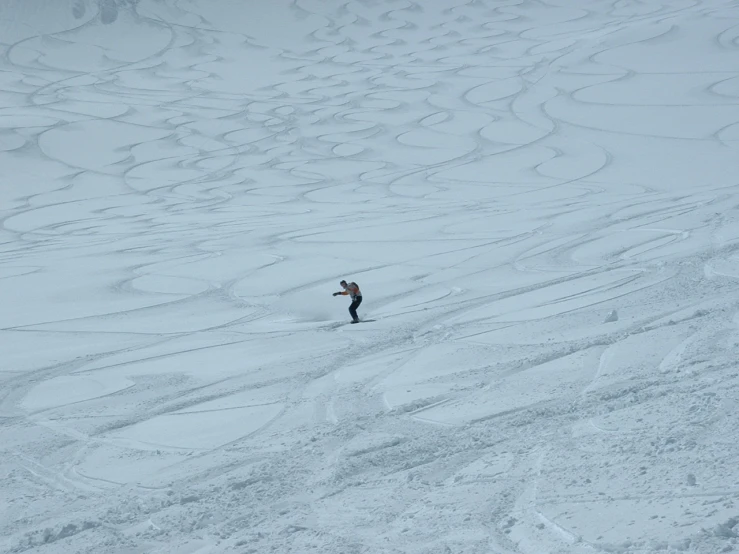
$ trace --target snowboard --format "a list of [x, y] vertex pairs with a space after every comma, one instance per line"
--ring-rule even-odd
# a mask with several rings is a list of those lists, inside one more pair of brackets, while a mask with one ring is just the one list
[[373, 322], [377, 320], [373, 319], [363, 319], [365, 320], [360, 319], [360, 320], [356, 322], [357, 323], [351, 321], [338, 323], [336, 323], [331, 327], [334, 328], [341, 327], [346, 325], [350, 325], [362, 323]]

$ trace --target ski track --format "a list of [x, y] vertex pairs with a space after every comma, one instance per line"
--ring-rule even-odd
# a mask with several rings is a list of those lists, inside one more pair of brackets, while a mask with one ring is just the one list
[[[0, 550], [11, 552], [242, 552], [575, 554], [727, 551], [736, 545], [739, 375], [736, 370], [739, 257], [737, 209], [739, 7], [732, 1], [616, 2], [360, 1], [278, 0], [248, 9], [239, 2], [85, 0], [12, 2], [0, 20], [0, 172], [4, 179], [0, 225], [0, 341], [5, 345], [0, 373]], [[357, 281], [365, 292], [361, 326], [342, 325], [347, 303], [329, 297], [341, 276]]]

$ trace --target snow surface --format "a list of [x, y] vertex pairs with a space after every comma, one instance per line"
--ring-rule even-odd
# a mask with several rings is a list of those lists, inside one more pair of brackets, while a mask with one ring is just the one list
[[[0, 552], [51, 553], [567, 554], [736, 551], [739, 547], [739, 6], [737, 0], [345, 0], [3, 0], [0, 9]], [[332, 298], [341, 278], [358, 281], [365, 295], [361, 325], [348, 325], [347, 297]]]

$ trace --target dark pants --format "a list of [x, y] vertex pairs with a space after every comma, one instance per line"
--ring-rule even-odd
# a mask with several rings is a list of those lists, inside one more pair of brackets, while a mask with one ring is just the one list
[[354, 321], [358, 321], [358, 316], [356, 310], [358, 308], [362, 301], [362, 297], [358, 296], [353, 300], [349, 308], [349, 311]]

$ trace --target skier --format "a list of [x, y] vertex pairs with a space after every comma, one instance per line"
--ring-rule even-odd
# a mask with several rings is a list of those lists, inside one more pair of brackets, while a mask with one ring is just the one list
[[332, 296], [343, 295], [350, 295], [352, 300], [349, 310], [353, 320], [351, 323], [358, 323], [359, 321], [356, 310], [362, 302], [362, 294], [357, 284], [353, 282], [348, 283], [343, 279], [340, 284], [344, 290], [339, 292], [334, 292]]

